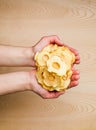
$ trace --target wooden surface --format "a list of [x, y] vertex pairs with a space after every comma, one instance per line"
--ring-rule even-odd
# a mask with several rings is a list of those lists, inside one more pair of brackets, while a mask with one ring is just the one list
[[[42, 99], [38, 96], [32, 92], [25, 92], [13, 94], [8, 95], [0, 97], [0, 130], [63, 130], [67, 129], [90, 130], [96, 130], [96, 0], [0, 0], [0, 44], [28, 46], [35, 44], [42, 36], [55, 34], [59, 36], [62, 40], [62, 41], [75, 48], [79, 50], [81, 57], [81, 64], [77, 67], [81, 73], [80, 85], [77, 87], [67, 91], [64, 95], [59, 98], [55, 99], [47, 100]], [[0, 70], [1, 73], [5, 73], [13, 71], [30, 69], [28, 68], [12, 68], [2, 67]]]

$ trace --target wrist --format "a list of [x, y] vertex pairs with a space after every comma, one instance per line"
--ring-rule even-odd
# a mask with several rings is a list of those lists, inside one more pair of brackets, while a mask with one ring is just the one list
[[9, 73], [0, 75], [0, 86], [1, 84], [0, 89], [0, 95], [11, 93], [24, 91], [28, 90], [29, 86], [30, 86], [30, 82], [28, 72], [12, 72], [14, 73]]
[[34, 68], [33, 70], [26, 73], [26, 77], [27, 81], [26, 90], [31, 91], [33, 91], [34, 87], [33, 89], [34, 84], [33, 86], [35, 80], [34, 77]]
[[23, 88], [25, 91], [30, 90], [31, 86], [31, 82], [30, 78], [31, 80], [30, 76], [30, 72], [23, 72], [22, 74], [24, 75], [25, 79], [24, 83], [25, 82], [24, 88]]
[[34, 67], [35, 66], [35, 62], [34, 59], [35, 53], [33, 47], [29, 47], [25, 49], [24, 52], [24, 56], [25, 56], [27, 60], [25, 61], [28, 63], [25, 63], [29, 66]]

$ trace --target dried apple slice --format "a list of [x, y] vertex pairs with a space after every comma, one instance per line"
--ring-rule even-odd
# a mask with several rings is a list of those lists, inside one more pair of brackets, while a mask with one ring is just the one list
[[36, 75], [37, 79], [40, 84], [43, 84], [43, 76], [44, 68], [40, 67], [42, 68], [38, 68], [37, 72], [36, 70]]
[[70, 79], [72, 75], [72, 70], [69, 70], [67, 73], [67, 79]]
[[68, 88], [69, 85], [71, 80], [69, 79], [65, 80], [62, 80], [61, 87], [60, 89], [64, 89], [63, 90]]
[[72, 65], [75, 61], [75, 56], [72, 52]]
[[[70, 63], [70, 66], [73, 62], [73, 58], [75, 61], [75, 57], [74, 54], [67, 48], [65, 48], [67, 49], [62, 52], [65, 58], [69, 65]], [[74, 56], [74, 58], [72, 57]]]
[[71, 80], [69, 79], [67, 80], [65, 80], [64, 83], [64, 89], [68, 88], [69, 85]]
[[58, 49], [58, 46], [55, 44], [51, 44], [49, 45], [42, 50], [49, 53], [51, 53]]
[[51, 86], [46, 86], [43, 82], [42, 87], [45, 89], [51, 91], [53, 91], [55, 89]]
[[57, 56], [54, 56], [50, 57], [50, 58], [47, 62], [48, 71], [51, 72], [53, 72], [60, 76], [65, 75], [67, 66], [66, 66], [65, 62], [64, 62], [60, 59], [61, 58]]
[[54, 89], [57, 85], [60, 85], [60, 77], [53, 73], [51, 73], [46, 70], [45, 72], [44, 70], [43, 77], [44, 77], [43, 81], [45, 85], [49, 86], [53, 86]]
[[46, 61], [50, 58], [50, 54], [47, 52], [42, 51], [42, 52], [37, 53], [35, 57], [35, 59], [38, 65], [41, 66], [46, 66]]

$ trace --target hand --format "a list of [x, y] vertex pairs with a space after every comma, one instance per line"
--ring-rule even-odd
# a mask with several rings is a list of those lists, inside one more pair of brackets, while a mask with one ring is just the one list
[[60, 40], [58, 36], [54, 35], [50, 36], [45, 36], [41, 38], [39, 42], [32, 47], [33, 53], [34, 54], [33, 57], [33, 65], [31, 66], [35, 67], [35, 64], [34, 57], [36, 53], [36, 52], [40, 51], [45, 47], [50, 44], [56, 44], [62, 46], [68, 47], [70, 50], [71, 51], [73, 52], [76, 58], [74, 65], [75, 64], [79, 64], [80, 62], [80, 57], [78, 51], [74, 49], [71, 47], [70, 47], [62, 42]]
[[[28, 89], [34, 92], [39, 95], [43, 98], [45, 99], [56, 98], [65, 93], [65, 91], [59, 92], [55, 91], [51, 92], [43, 88], [42, 87], [39, 83], [38, 85], [38, 82], [36, 78], [36, 71], [34, 68], [30, 73], [29, 71], [30, 87]], [[79, 78], [79, 72], [78, 71], [74, 69], [73, 72], [72, 79], [71, 77], [71, 82], [68, 88], [68, 89], [76, 86], [80, 83], [78, 82]]]

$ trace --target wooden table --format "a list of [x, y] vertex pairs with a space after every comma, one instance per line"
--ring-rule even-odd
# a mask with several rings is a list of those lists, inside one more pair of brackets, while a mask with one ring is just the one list
[[[56, 99], [45, 100], [41, 98], [32, 92], [24, 92], [18, 93], [2, 96], [0, 96], [0, 130], [66, 130], [64, 129], [77, 130], [96, 130], [96, 0], [37, 0], [39, 1], [33, 0], [0, 0], [0, 44], [8, 45], [31, 46], [37, 42], [42, 36], [55, 34], [59, 36], [63, 42], [75, 48], [80, 52], [81, 58], [81, 64], [77, 67], [81, 73], [80, 85], [77, 87], [67, 91], [64, 95]], [[15, 71], [31, 69], [32, 68], [12, 68], [2, 67], [0, 69], [0, 73], [5, 73]]]

